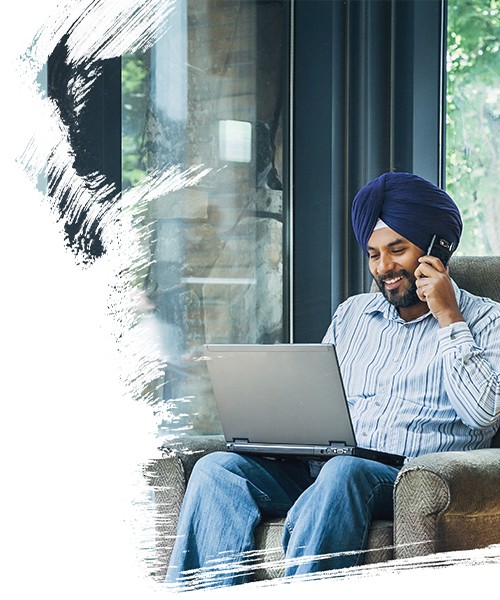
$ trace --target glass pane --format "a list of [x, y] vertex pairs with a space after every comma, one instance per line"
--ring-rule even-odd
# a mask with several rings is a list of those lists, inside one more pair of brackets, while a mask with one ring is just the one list
[[285, 230], [287, 200], [283, 189], [287, 178], [283, 150], [283, 137], [285, 132], [287, 88], [286, 2], [242, 2], [238, 0], [177, 0], [166, 34], [158, 40], [147, 55], [130, 55], [123, 58], [123, 189], [137, 184], [146, 174], [179, 166], [181, 170], [199, 166], [211, 169], [197, 184], [171, 193], [149, 204], [142, 225], [149, 234], [142, 237], [149, 254], [148, 267], [139, 279], [153, 313], [165, 360], [165, 378], [150, 390], [154, 401], [167, 410], [161, 431], [174, 435], [182, 431], [207, 434], [221, 431], [204, 360], [199, 360], [205, 342], [274, 343], [288, 340], [287, 320]]
[[450, 0], [448, 5], [447, 108], [447, 190], [458, 203], [464, 218], [464, 234], [458, 252], [465, 255], [483, 255], [500, 254], [500, 203], [498, 193], [498, 182], [500, 178], [500, 60], [499, 45], [500, 17], [498, 0]]

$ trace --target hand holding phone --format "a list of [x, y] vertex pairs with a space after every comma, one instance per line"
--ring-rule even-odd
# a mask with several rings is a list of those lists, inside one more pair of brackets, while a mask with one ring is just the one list
[[[425, 256], [421, 256], [418, 260], [420, 265], [415, 272], [417, 293], [420, 300], [427, 303], [429, 309], [439, 323], [440, 327], [445, 327], [452, 323], [464, 320], [457, 303], [455, 292], [449, 274], [433, 266]], [[437, 234], [432, 237], [431, 242], [427, 250], [427, 256], [432, 256], [438, 258], [446, 269], [450, 258], [456, 248], [456, 244]], [[427, 272], [428, 276], [423, 274], [423, 271]]]
[[429, 246], [427, 250], [427, 255], [436, 257], [440, 259], [444, 267], [447, 267], [449, 261], [455, 249], [455, 244], [447, 240], [443, 237], [435, 233], [432, 238]]

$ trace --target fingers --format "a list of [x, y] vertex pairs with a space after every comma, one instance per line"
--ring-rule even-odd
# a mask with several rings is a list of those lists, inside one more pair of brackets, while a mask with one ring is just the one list
[[429, 283], [427, 278], [425, 275], [424, 277], [420, 276], [421, 277], [417, 277], [416, 283], [417, 295], [421, 301], [426, 302], [427, 300], [427, 294], [429, 291]]
[[419, 298], [422, 302], [426, 302], [431, 312], [438, 321], [440, 326], [443, 327], [453, 322], [464, 320], [460, 312], [451, 280], [449, 276], [449, 272], [438, 258], [426, 255], [419, 258], [419, 265], [415, 271], [417, 294]]
[[446, 273], [448, 269], [444, 267], [444, 266], [439, 258], [427, 255], [424, 255], [418, 259], [420, 264], [415, 271], [414, 274], [416, 278], [426, 277], [430, 277], [436, 274], [436, 270], [441, 273]]
[[449, 304], [454, 301], [454, 293], [448, 273], [448, 269], [443, 266], [441, 261], [437, 257], [424, 256], [419, 259], [420, 264], [415, 271], [417, 295], [421, 301], [427, 302], [432, 312]]

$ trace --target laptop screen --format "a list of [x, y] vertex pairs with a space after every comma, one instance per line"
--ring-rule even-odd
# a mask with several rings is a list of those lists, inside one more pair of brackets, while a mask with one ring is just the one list
[[226, 441], [243, 440], [260, 444], [325, 445], [333, 443], [355, 445], [355, 440], [334, 346], [327, 344], [278, 344], [274, 345], [244, 344], [209, 344], [205, 346], [207, 363]]

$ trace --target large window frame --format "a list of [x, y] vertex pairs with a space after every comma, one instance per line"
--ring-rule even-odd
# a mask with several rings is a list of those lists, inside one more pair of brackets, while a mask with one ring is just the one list
[[[320, 341], [337, 305], [348, 296], [369, 289], [370, 281], [365, 260], [354, 239], [350, 225], [350, 204], [357, 189], [367, 181], [384, 171], [393, 169], [412, 171], [442, 186], [444, 174], [444, 69], [446, 0], [291, 0], [292, 34], [290, 149], [291, 166], [289, 182], [291, 201], [290, 238], [290, 341]], [[114, 194], [121, 190], [121, 121], [120, 58], [102, 61], [100, 74], [90, 90], [76, 127], [71, 125], [74, 115], [68, 84], [73, 78], [86, 73], [76, 73], [65, 62], [66, 45], [64, 38], [53, 51], [48, 64], [48, 93], [59, 107], [63, 120], [68, 126], [72, 145], [75, 150], [75, 168], [82, 177], [98, 172], [113, 186]], [[87, 231], [84, 238], [80, 235], [79, 222], [67, 225], [69, 240], [91, 260], [102, 253], [99, 230]], [[55, 175], [49, 173], [49, 191], [58, 187]]]

